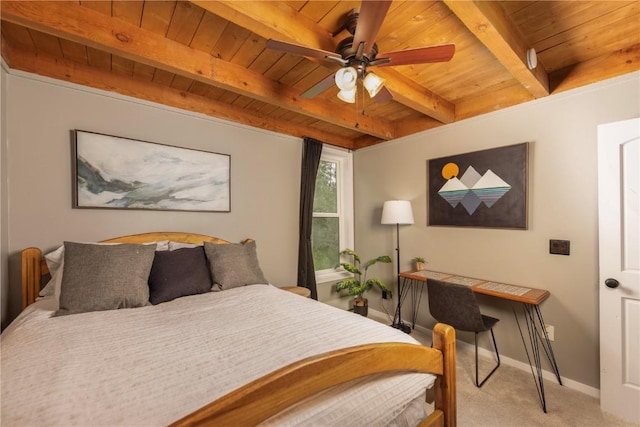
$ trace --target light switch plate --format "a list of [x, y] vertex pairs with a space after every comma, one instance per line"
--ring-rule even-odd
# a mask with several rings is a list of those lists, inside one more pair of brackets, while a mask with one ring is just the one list
[[566, 255], [570, 255], [570, 240], [561, 240], [551, 239], [549, 242], [549, 253], [551, 254]]

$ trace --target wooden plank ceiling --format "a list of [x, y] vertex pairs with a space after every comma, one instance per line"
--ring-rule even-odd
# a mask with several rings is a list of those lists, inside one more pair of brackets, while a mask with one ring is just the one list
[[[453, 43], [457, 51], [450, 62], [377, 68], [371, 70], [383, 77], [394, 99], [384, 103], [373, 102], [360, 87], [356, 104], [347, 104], [337, 99], [337, 88], [332, 87], [312, 99], [300, 98], [301, 93], [337, 70], [329, 61], [313, 60], [264, 48], [266, 40], [272, 38], [330, 51], [349, 34], [344, 30], [332, 37], [349, 11], [360, 6], [360, 1], [84, 1], [1, 1], [2, 56], [10, 68], [114, 92], [294, 136], [309, 136], [334, 145], [357, 149], [627, 73], [640, 69], [640, 1], [393, 1], [376, 40], [381, 52]], [[525, 63], [528, 48], [535, 48], [539, 65], [530, 71]]]

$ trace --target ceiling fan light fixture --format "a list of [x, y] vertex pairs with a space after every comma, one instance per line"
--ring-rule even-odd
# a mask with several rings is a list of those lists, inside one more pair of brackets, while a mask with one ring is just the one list
[[[379, 53], [376, 39], [392, 3], [391, 0], [378, 1], [368, 0], [360, 0], [361, 8], [352, 10], [346, 17], [346, 22], [331, 35], [336, 38], [344, 29], [351, 34], [337, 43], [333, 52], [294, 43], [269, 39], [266, 43], [267, 48], [295, 55], [324, 60], [343, 66], [336, 72], [328, 75], [303, 93], [301, 97], [305, 99], [311, 99], [330, 88], [334, 82], [341, 92], [338, 97], [346, 102], [354, 102], [352, 90], [359, 86], [358, 80], [362, 80], [363, 87], [375, 102], [383, 103], [393, 99], [393, 94], [386, 88], [384, 79], [371, 73], [367, 73], [367, 67], [424, 64], [450, 61], [455, 53], [455, 45], [451, 44], [422, 47]], [[362, 96], [364, 106], [364, 92]]]
[[384, 86], [385, 81], [386, 80], [371, 72], [364, 77], [363, 81], [363, 85], [368, 92], [371, 98], [375, 97], [378, 93]]
[[355, 103], [356, 95], [356, 88], [354, 87], [353, 89], [347, 90], [341, 90], [337, 95], [338, 98], [343, 101], [349, 103]]
[[353, 67], [346, 67], [338, 70], [335, 75], [335, 81], [338, 88], [342, 91], [349, 91], [353, 90], [355, 94], [356, 83], [358, 76], [357, 70]]

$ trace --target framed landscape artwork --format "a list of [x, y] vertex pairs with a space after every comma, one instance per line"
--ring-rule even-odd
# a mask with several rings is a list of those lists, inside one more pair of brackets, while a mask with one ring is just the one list
[[459, 226], [527, 229], [527, 188], [528, 142], [514, 145], [428, 160], [427, 173], [428, 177], [428, 225], [439, 226]]
[[134, 209], [221, 212], [230, 212], [230, 156], [211, 152], [188, 149], [73, 129], [71, 133], [73, 174], [73, 208]]

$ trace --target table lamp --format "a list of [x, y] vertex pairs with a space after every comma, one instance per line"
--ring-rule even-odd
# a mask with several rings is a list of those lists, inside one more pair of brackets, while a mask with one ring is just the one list
[[397, 274], [396, 279], [398, 283], [397, 305], [393, 320], [392, 327], [400, 329], [406, 333], [410, 333], [410, 327], [402, 322], [401, 317], [401, 308], [404, 297], [401, 287], [399, 276], [400, 272], [400, 252], [399, 225], [413, 224], [414, 220], [410, 201], [398, 200], [385, 201], [383, 206], [381, 224], [396, 224], [396, 231], [397, 242], [396, 246], [397, 258]]

